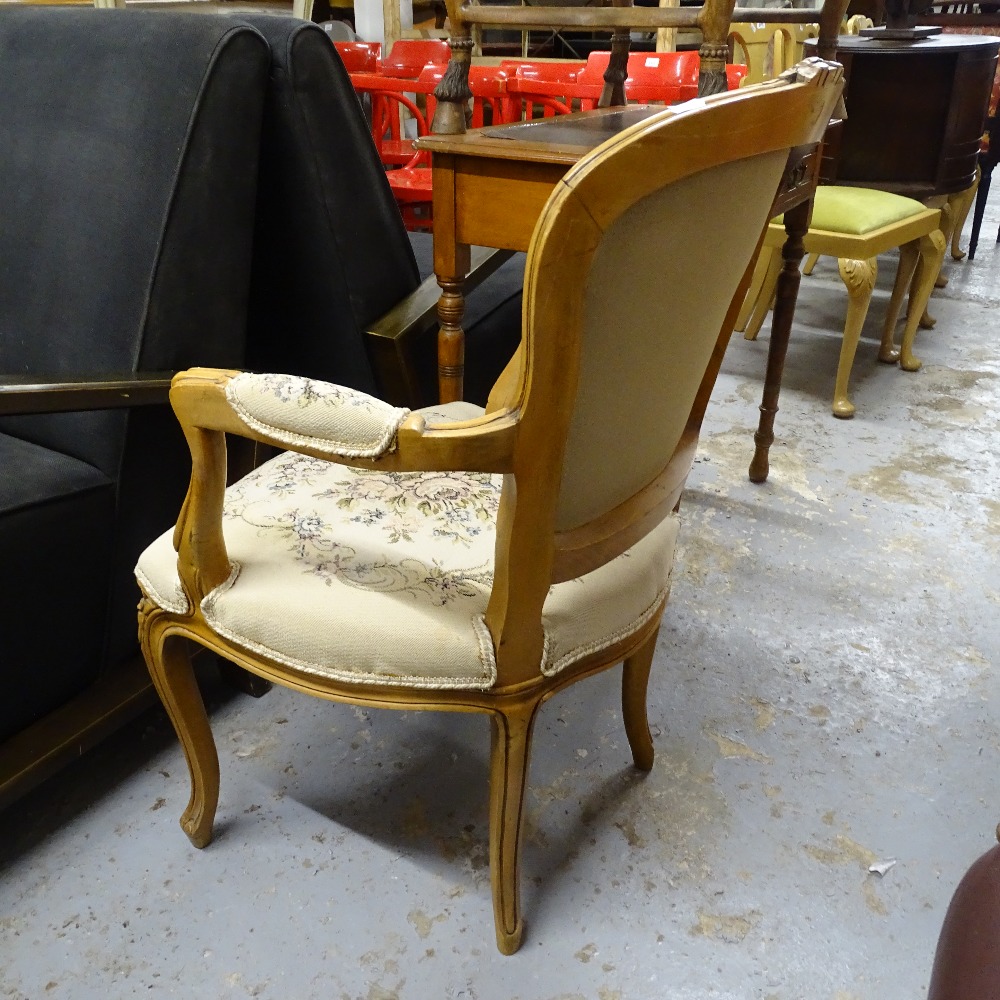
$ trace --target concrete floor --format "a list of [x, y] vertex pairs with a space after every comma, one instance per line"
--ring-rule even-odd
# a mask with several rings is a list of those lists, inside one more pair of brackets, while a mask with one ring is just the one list
[[[733, 341], [687, 493], [672, 599], [661, 632], [650, 697], [658, 760], [645, 779], [631, 769], [619, 711], [617, 670], [572, 688], [546, 706], [536, 731], [523, 868], [528, 929], [521, 953], [505, 959], [494, 950], [485, 838], [488, 725], [483, 717], [384, 714], [334, 706], [276, 690], [260, 702], [215, 694], [214, 722], [224, 767], [216, 843], [195, 852], [176, 825], [188, 794], [184, 764], [164, 718], [156, 711], [0, 817], [0, 995], [17, 999], [150, 997], [369, 1000], [708, 1000], [910, 1000], [924, 996], [943, 912], [962, 871], [991, 844], [1000, 809], [995, 783], [1000, 699], [991, 671], [998, 661], [998, 425], [1000, 421], [1000, 256], [993, 210], [976, 261], [949, 265], [950, 286], [934, 298], [938, 327], [917, 340], [924, 370], [911, 375], [875, 362], [875, 341], [895, 263], [887, 257], [852, 380], [856, 419], [839, 422], [828, 413], [846, 299], [830, 261], [803, 283], [768, 485], [754, 487], [745, 477], [767, 342]], [[896, 861], [884, 875], [868, 872], [879, 861]]]

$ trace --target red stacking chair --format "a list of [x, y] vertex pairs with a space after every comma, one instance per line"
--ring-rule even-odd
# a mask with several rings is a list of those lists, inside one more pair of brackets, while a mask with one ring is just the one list
[[[387, 177], [407, 228], [428, 231], [432, 228], [432, 172], [430, 168], [430, 155], [426, 152], [417, 152], [402, 168], [388, 170]], [[506, 87], [508, 80], [507, 74], [499, 67], [471, 66], [469, 76], [469, 84], [473, 95], [470, 127], [475, 128], [505, 121], [504, 115], [508, 104]], [[426, 121], [432, 121], [435, 103], [432, 93], [445, 72], [445, 67], [427, 65], [416, 82], [420, 93], [427, 93]]]
[[394, 43], [389, 53], [383, 60], [381, 68], [382, 74], [389, 77], [414, 79], [418, 77], [425, 66], [429, 64], [446, 65], [450, 58], [451, 52], [447, 42], [441, 39], [400, 39]]
[[429, 90], [417, 81], [426, 66], [433, 65], [440, 67], [442, 74], [451, 53], [446, 41], [437, 39], [403, 39], [394, 43], [389, 53], [374, 70], [351, 73], [352, 82], [359, 95], [367, 94], [371, 101], [372, 135], [382, 163], [388, 167], [406, 165], [413, 157], [412, 135], [407, 135], [404, 121], [412, 116], [416, 136], [426, 134], [430, 118], [415, 100], [416, 94], [429, 94]]
[[738, 89], [748, 74], [748, 66], [744, 64], [726, 64], [727, 86], [727, 90], [733, 90]]
[[[431, 116], [416, 101], [417, 94], [429, 98], [436, 84], [418, 79], [408, 79], [386, 76], [379, 72], [369, 73], [351, 73], [351, 80], [359, 96], [367, 95], [371, 102], [371, 128], [373, 139], [383, 165], [389, 167], [407, 165], [414, 155], [413, 136], [407, 134], [407, 119], [411, 118], [414, 123], [411, 130], [418, 136], [428, 133]], [[443, 74], [445, 66], [434, 67]]]
[[381, 53], [381, 43], [375, 42], [351, 41], [334, 41], [334, 46], [341, 58], [349, 74], [362, 73], [377, 73], [379, 68], [379, 61]]
[[557, 114], [565, 114], [573, 110], [573, 101], [577, 96], [576, 87], [577, 77], [586, 64], [582, 61], [572, 62], [540, 62], [517, 60], [505, 60], [500, 63], [500, 68], [507, 73], [508, 105], [504, 115], [507, 121], [529, 120], [536, 117], [548, 117]]
[[[642, 103], [671, 103], [687, 100], [697, 96], [700, 59], [697, 51], [646, 53], [629, 53], [625, 86], [625, 99]], [[611, 54], [605, 50], [590, 53], [585, 67], [578, 77], [578, 83], [588, 88], [586, 95], [581, 98], [581, 108], [595, 108], [603, 85], [603, 80]]]

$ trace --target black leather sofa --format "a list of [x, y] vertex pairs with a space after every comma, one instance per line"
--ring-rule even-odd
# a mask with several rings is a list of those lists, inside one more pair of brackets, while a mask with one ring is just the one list
[[[190, 470], [185, 446], [165, 401], [169, 372], [195, 364], [307, 373], [419, 406], [433, 390], [433, 356], [406, 370], [406, 359], [421, 358], [433, 335], [432, 320], [388, 335], [405, 350], [378, 353], [366, 331], [403, 298], [433, 302], [434, 284], [421, 286], [421, 268], [399, 218], [347, 75], [321, 28], [291, 18], [35, 7], [5, 10], [0, 20], [0, 136], [0, 421], [0, 559], [8, 572], [0, 613], [0, 804], [7, 804], [152, 702], [147, 675], [136, 650], [134, 565], [141, 548], [176, 517]], [[520, 264], [513, 260], [469, 298], [470, 385], [481, 399], [519, 338]]]

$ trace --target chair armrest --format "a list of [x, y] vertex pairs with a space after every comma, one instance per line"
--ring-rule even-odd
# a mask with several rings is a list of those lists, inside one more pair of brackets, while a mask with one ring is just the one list
[[501, 409], [470, 420], [428, 424], [424, 415], [390, 405], [352, 389], [293, 376], [248, 374], [218, 369], [192, 369], [175, 375], [170, 394], [172, 405], [190, 441], [200, 431], [232, 433], [263, 443], [343, 464], [385, 471], [475, 471], [501, 473], [511, 471], [517, 420], [509, 409]]
[[[341, 464], [382, 471], [512, 471], [517, 419], [506, 409], [468, 421], [428, 426], [424, 416], [395, 408], [356, 391], [287, 376], [286, 400], [273, 394], [260, 409], [254, 392], [241, 391], [261, 386], [257, 380], [281, 376], [247, 376], [241, 387], [226, 392], [240, 377], [240, 372], [215, 369], [194, 369], [176, 374], [169, 395], [193, 455], [191, 484], [174, 531], [173, 544], [178, 554], [178, 572], [190, 607], [198, 607], [204, 596], [226, 579], [232, 571], [221, 527], [227, 473], [226, 434], [232, 434]], [[337, 438], [356, 436], [358, 441], [325, 441], [316, 433], [324, 422], [297, 412], [302, 398], [307, 412], [324, 393], [333, 401], [331, 425]], [[362, 412], [359, 435], [344, 418], [356, 404]], [[229, 397], [234, 395], [258, 428], [246, 422]], [[359, 444], [379, 453], [370, 457], [347, 456], [343, 452], [364, 450]], [[378, 435], [388, 429], [383, 442]]]
[[111, 374], [98, 376], [36, 375], [0, 375], [0, 415], [18, 415], [118, 408], [167, 402], [172, 373], [166, 372]]

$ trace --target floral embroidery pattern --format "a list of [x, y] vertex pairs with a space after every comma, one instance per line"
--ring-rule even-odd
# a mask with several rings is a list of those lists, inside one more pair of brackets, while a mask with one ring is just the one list
[[233, 409], [249, 427], [287, 445], [313, 447], [320, 451], [351, 457], [373, 457], [393, 448], [398, 427], [411, 411], [396, 408], [376, 398], [350, 388], [291, 375], [241, 373], [226, 384], [226, 397]]
[[[330, 585], [335, 581], [354, 587], [385, 593], [406, 593], [442, 606], [456, 600], [481, 597], [492, 585], [494, 528], [500, 493], [500, 477], [486, 474], [458, 473], [394, 473], [351, 469], [299, 454], [286, 452], [228, 490], [224, 517], [252, 525], [260, 536], [280, 537], [305, 572]], [[423, 552], [441, 554], [442, 543], [460, 558], [422, 558]]]
[[256, 374], [244, 373], [230, 381], [235, 384], [233, 391], [241, 395], [244, 386], [252, 390], [255, 396], [271, 396], [283, 404], [294, 404], [301, 408], [319, 404], [330, 406], [359, 408], [369, 413], [379, 413], [393, 409], [383, 402], [362, 392], [331, 383], [285, 374]]

